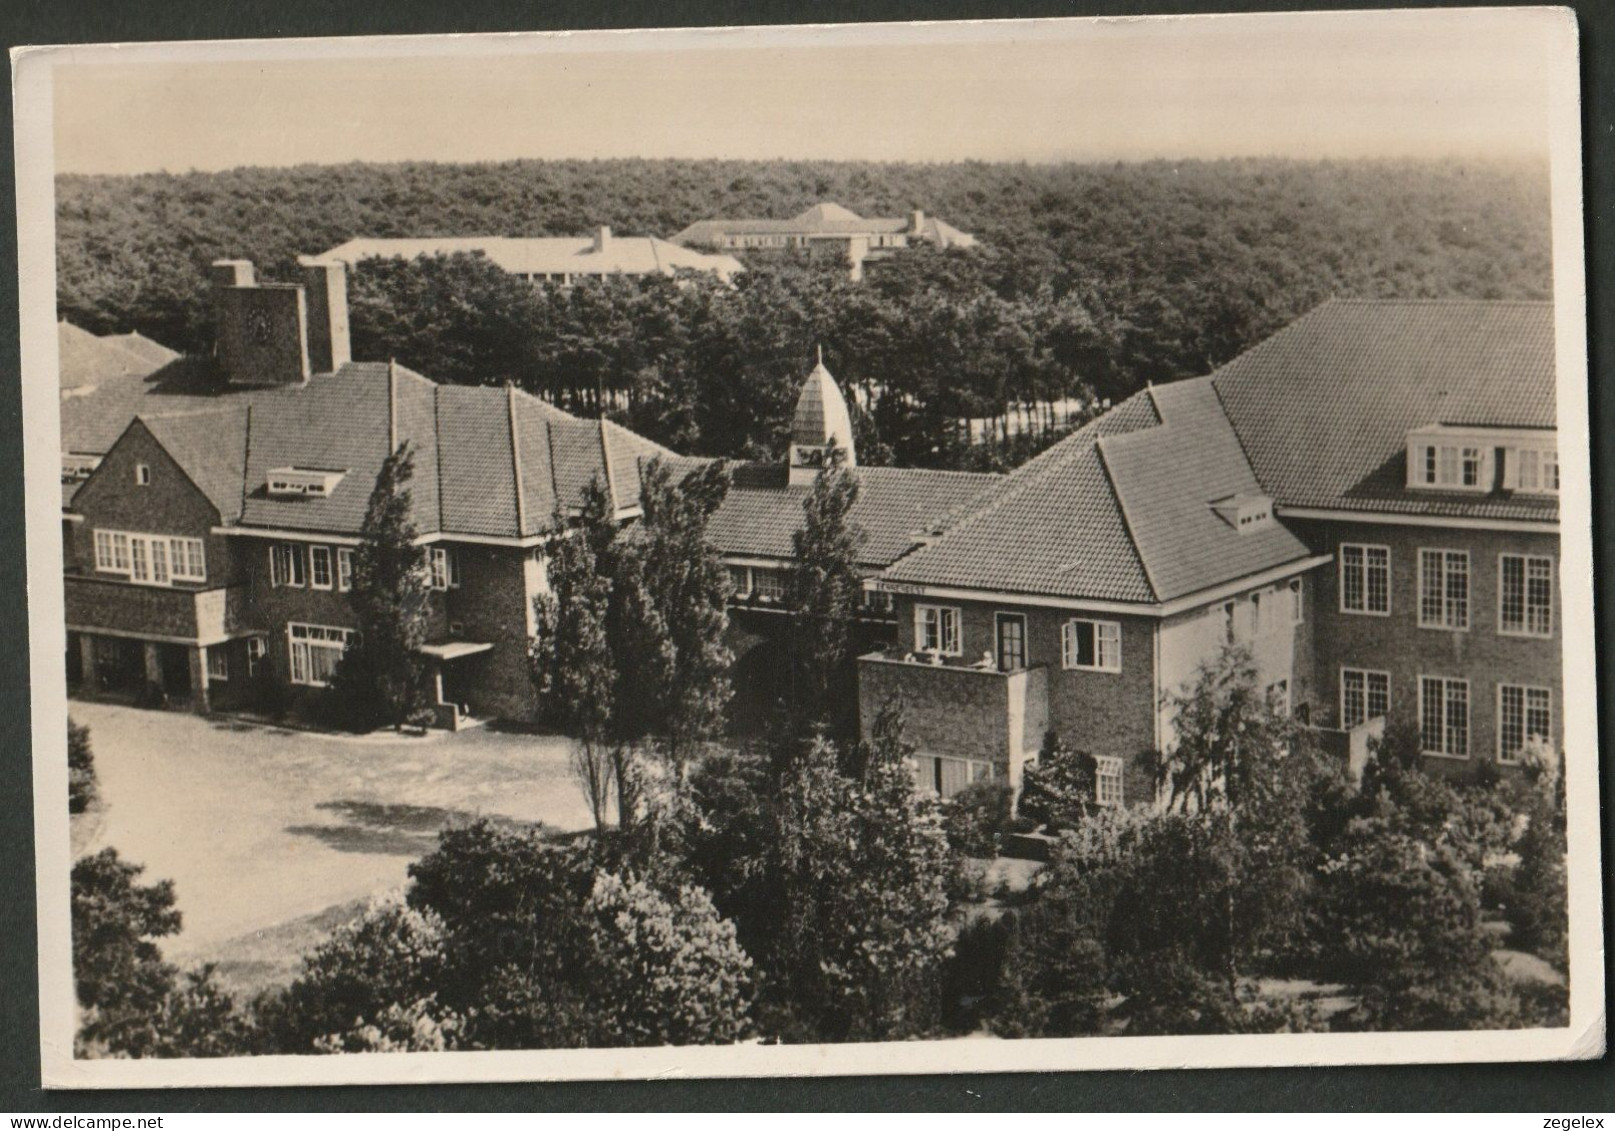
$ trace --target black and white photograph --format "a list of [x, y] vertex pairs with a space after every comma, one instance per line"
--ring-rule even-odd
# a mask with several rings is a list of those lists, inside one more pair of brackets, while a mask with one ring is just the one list
[[47, 1088], [729, 1076], [1578, 1059], [1604, 1055], [1590, 471], [1576, 21], [1564, 9], [1528, 8], [37, 47], [15, 52], [43, 1079]]

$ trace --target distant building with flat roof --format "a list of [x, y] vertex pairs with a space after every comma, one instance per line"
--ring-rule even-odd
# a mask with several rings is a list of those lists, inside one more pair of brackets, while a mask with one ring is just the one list
[[691, 224], [673, 237], [674, 243], [717, 250], [795, 249], [813, 255], [845, 258], [853, 279], [861, 279], [867, 263], [888, 257], [898, 250], [925, 242], [941, 248], [975, 247], [976, 238], [916, 209], [907, 217], [883, 217], [865, 218], [833, 202], [821, 202], [789, 219], [707, 219]]

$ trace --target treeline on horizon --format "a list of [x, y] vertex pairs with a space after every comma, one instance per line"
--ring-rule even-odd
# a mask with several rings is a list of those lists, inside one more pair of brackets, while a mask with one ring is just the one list
[[314, 166], [128, 176], [58, 177], [58, 313], [94, 333], [137, 331], [180, 350], [206, 352], [212, 337], [205, 268], [214, 258], [251, 258], [264, 278], [291, 278], [296, 260], [356, 236], [583, 235], [604, 223], [621, 235], [671, 236], [694, 220], [715, 217], [787, 217], [819, 201], [834, 201], [864, 215], [905, 215], [916, 207], [978, 237], [970, 252], [911, 252], [874, 271], [865, 286], [775, 255], [753, 255], [737, 288], [605, 285], [522, 294], [474, 265], [440, 263], [422, 276], [377, 263], [354, 272], [354, 356], [395, 359], [441, 381], [517, 384], [585, 412], [609, 403], [632, 426], [683, 451], [757, 456], [775, 452], [795, 387], [820, 345], [837, 378], [879, 396], [861, 427], [865, 461], [972, 466], [949, 431], [961, 416], [1009, 416], [1018, 401], [1124, 397], [1144, 385], [1207, 372], [1329, 297], [1548, 299], [1551, 285], [1547, 168], [1511, 162], [1229, 160], [1124, 164], [909, 164], [629, 160]]

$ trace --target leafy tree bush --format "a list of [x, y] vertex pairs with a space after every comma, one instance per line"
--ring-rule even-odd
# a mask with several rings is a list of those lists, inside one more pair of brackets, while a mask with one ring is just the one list
[[[465, 1047], [526, 1048], [715, 1043], [737, 1040], [748, 1027], [750, 961], [735, 941], [733, 926], [718, 916], [704, 891], [687, 884], [669, 888], [604, 868], [584, 847], [547, 844], [534, 835], [503, 832], [481, 822], [442, 833], [437, 850], [412, 866], [408, 905], [441, 921], [445, 966], [435, 981], [438, 1005], [465, 1019], [456, 1039]], [[403, 994], [394, 1003], [408, 1009], [420, 998]]]
[[69, 778], [69, 813], [84, 813], [98, 800], [98, 788], [89, 729], [69, 719], [67, 727], [67, 759]]
[[953, 851], [965, 857], [989, 858], [998, 856], [1002, 850], [1004, 837], [1011, 827], [1013, 792], [1006, 782], [995, 780], [983, 780], [969, 785], [944, 803], [942, 810], [944, 832]]
[[1025, 769], [1018, 811], [1021, 815], [1043, 825], [1051, 833], [1074, 827], [1095, 809], [1096, 762], [1090, 754], [1072, 748], [1051, 730], [1045, 737], [1037, 762]]

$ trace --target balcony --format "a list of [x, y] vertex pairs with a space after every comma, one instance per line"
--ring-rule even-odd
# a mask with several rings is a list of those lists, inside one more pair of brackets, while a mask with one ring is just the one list
[[204, 645], [216, 643], [241, 633], [246, 627], [243, 614], [247, 606], [247, 586], [237, 585], [197, 589], [143, 585], [85, 574], [65, 575], [65, 620], [69, 630]]
[[861, 724], [866, 736], [879, 710], [889, 702], [902, 705], [906, 737], [921, 755], [994, 762], [1003, 768], [1012, 783], [1018, 786], [1021, 764], [1037, 755], [1048, 726], [1047, 670], [1043, 664], [1009, 671], [967, 665], [952, 657], [933, 664], [930, 657], [917, 658], [900, 651], [881, 651], [859, 657], [859, 700]]

